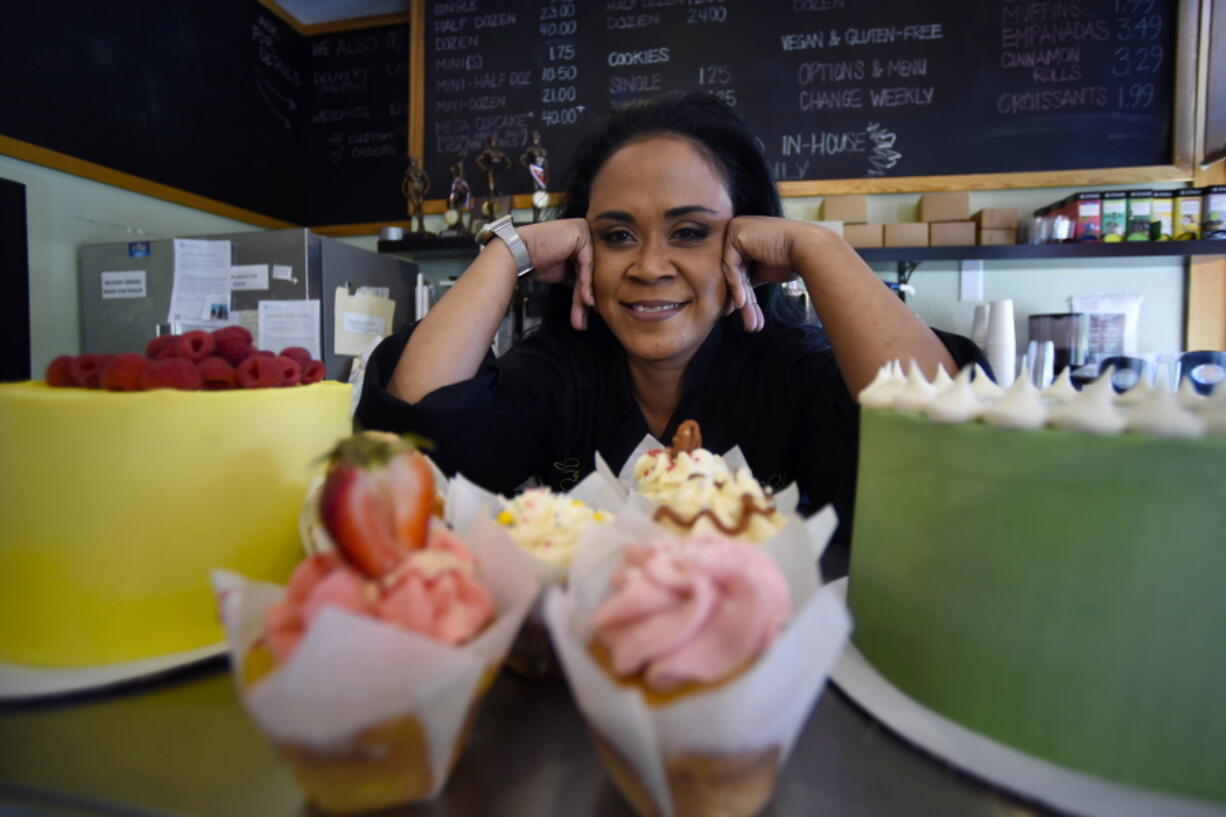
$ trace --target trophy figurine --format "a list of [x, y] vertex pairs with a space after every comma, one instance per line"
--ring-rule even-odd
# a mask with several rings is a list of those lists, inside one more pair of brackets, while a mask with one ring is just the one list
[[447, 201], [447, 208], [444, 215], [445, 228], [443, 234], [451, 234], [464, 235], [470, 231], [472, 219], [471, 209], [472, 203], [471, 187], [464, 177], [464, 165], [466, 154], [462, 152], [457, 155], [457, 161], [449, 167], [452, 179]]
[[540, 135], [538, 131], [532, 131], [530, 142], [520, 156], [519, 161], [529, 172], [532, 180], [533, 188], [531, 203], [534, 223], [538, 222], [543, 220], [544, 212], [549, 203], [548, 187], [547, 150], [540, 144]]
[[497, 185], [497, 174], [510, 168], [511, 162], [505, 153], [498, 149], [496, 134], [491, 134], [487, 145], [477, 157], [475, 161], [478, 167], [485, 171], [487, 180], [488, 198], [482, 205], [481, 211], [484, 219], [491, 221], [497, 218], [501, 209], [499, 205], [499, 193]]
[[418, 229], [412, 231], [414, 235], [426, 236], [433, 235], [425, 230], [423, 206], [426, 195], [430, 187], [430, 183], [428, 175], [413, 156], [408, 156], [408, 164], [402, 182], [402, 193], [407, 201], [411, 229], [415, 220]]

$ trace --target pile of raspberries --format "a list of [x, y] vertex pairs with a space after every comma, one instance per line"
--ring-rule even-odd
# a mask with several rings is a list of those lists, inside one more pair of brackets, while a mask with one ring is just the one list
[[144, 354], [128, 353], [115, 355], [91, 354], [58, 357], [49, 364], [44, 378], [50, 386], [102, 389], [113, 391], [140, 391], [167, 388], [186, 390], [223, 390], [243, 388], [271, 388], [310, 384], [323, 380], [325, 367], [303, 347], [288, 347], [278, 354], [254, 348], [250, 331], [238, 326], [228, 326], [211, 332], [193, 330], [182, 334], [154, 337], [147, 345]]

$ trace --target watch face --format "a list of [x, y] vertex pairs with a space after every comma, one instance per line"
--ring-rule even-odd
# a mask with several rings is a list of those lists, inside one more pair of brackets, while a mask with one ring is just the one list
[[532, 193], [532, 205], [541, 210], [549, 205], [549, 194], [545, 191], [539, 190]]
[[448, 226], [452, 226], [459, 222], [460, 216], [459, 211], [454, 208], [448, 208], [445, 212], [443, 217], [445, 222]]

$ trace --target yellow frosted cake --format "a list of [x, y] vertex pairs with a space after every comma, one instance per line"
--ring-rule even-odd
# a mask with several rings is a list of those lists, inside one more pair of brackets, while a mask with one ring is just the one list
[[207, 392], [160, 390], [126, 393], [46, 386], [41, 382], [0, 384], [0, 657], [0, 661], [31, 666], [74, 667], [124, 662], [207, 646], [223, 640], [209, 579], [211, 569], [223, 566], [253, 578], [284, 583], [301, 555], [296, 522], [309, 480], [324, 469], [322, 456], [350, 431], [351, 386], [327, 381], [299, 387]]

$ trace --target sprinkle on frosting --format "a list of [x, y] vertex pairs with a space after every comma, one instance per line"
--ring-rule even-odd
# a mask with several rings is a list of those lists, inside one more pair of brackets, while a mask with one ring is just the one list
[[588, 524], [605, 522], [611, 519], [611, 515], [593, 509], [582, 501], [551, 492], [548, 488], [532, 488], [509, 500], [504, 500], [504, 508], [495, 519], [507, 529], [508, 534], [517, 545], [537, 557], [563, 567], [570, 563], [581, 532]]

